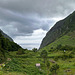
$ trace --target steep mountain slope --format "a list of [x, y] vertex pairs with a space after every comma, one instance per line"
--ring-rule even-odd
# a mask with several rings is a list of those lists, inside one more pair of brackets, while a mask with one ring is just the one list
[[42, 41], [41, 46], [40, 44], [40, 48], [42, 48], [50, 44], [56, 40], [69, 33], [73, 34], [71, 33], [75, 31], [75, 10], [74, 12], [64, 19], [59, 21], [51, 28]]
[[8, 54], [6, 54], [10, 51], [16, 51], [20, 48], [21, 48], [19, 45], [12, 41], [12, 39], [7, 35], [1, 31], [0, 34], [0, 63], [4, 62], [6, 59]]
[[6, 38], [7, 38], [11, 41], [13, 41], [13, 39], [6, 34], [0, 29], [1, 34]]

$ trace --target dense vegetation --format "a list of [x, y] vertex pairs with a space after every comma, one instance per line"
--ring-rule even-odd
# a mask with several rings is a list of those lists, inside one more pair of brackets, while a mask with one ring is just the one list
[[[1, 62], [0, 67], [0, 75], [55, 75], [53, 74], [59, 75], [63, 75], [65, 74], [72, 75], [70, 74], [74, 75], [75, 73], [75, 47], [72, 41], [66, 39], [69, 39], [74, 40], [70, 38], [73, 36], [74, 37], [73, 33], [70, 33], [68, 34], [67, 35], [63, 37], [58, 40], [57, 40], [51, 44], [41, 49], [42, 50], [37, 50], [37, 48], [33, 48], [32, 51], [30, 51], [26, 49], [22, 49], [20, 46], [6, 38], [5, 39], [1, 33], [0, 36], [0, 64]], [[35, 67], [36, 63], [40, 63], [40, 67], [36, 67], [36, 65]]]
[[20, 48], [22, 48], [20, 46], [12, 41], [11, 41], [3, 36], [0, 31], [0, 63], [1, 63], [6, 60], [8, 53], [8, 51], [16, 51]]
[[[18, 51], [10, 51], [9, 54], [7, 61], [4, 63], [5, 65], [0, 72], [1, 72], [2, 75], [10, 75], [8, 74], [13, 75], [15, 74], [20, 75], [54, 75], [54, 74], [58, 75], [62, 75], [66, 74], [67, 75], [72, 75], [70, 74], [74, 75], [75, 73], [75, 48], [70, 46], [62, 46], [60, 43], [56, 48], [52, 47], [48, 50], [40, 50], [42, 51], [38, 50], [37, 52], [31, 51], [24, 49], [24, 53], [22, 54], [17, 54]], [[36, 67], [35, 65], [36, 63], [40, 63], [41, 66], [40, 67]], [[65, 48], [65, 52], [64, 50]], [[21, 48], [20, 49], [21, 51]]]

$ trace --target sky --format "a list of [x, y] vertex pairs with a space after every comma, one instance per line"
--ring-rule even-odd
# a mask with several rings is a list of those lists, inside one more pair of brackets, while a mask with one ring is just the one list
[[70, 14], [75, 10], [75, 0], [0, 0], [0, 29], [1, 29], [7, 34], [17, 43], [24, 48], [30, 49], [35, 48], [39, 48], [40, 45], [42, 40], [45, 36], [46, 34], [56, 22], [64, 18]]

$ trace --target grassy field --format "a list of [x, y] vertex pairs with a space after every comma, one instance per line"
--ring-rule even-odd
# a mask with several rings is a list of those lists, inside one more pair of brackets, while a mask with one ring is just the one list
[[75, 47], [75, 38], [73, 34], [71, 33], [67, 34], [69, 35], [64, 35], [64, 36], [58, 39], [52, 43], [47, 46], [43, 47], [45, 48], [40, 49], [40, 51], [44, 49], [44, 50], [48, 50], [47, 51], [51, 49], [51, 47], [56, 48], [57, 46], [57, 45], [61, 44], [63, 46], [68, 45], [74, 47]]
[[[9, 58], [11, 58], [11, 60], [6, 62], [5, 65], [5, 67], [0, 71], [0, 75], [53, 75], [51, 71], [50, 70], [51, 66], [55, 64], [58, 64], [59, 65], [59, 69], [57, 71], [57, 75], [66, 75], [64, 74], [69, 75], [75, 75], [75, 54], [71, 54], [74, 56], [71, 58], [66, 58], [64, 61], [61, 57], [64, 55], [63, 51], [58, 51], [48, 52], [48, 55], [47, 60], [49, 61], [50, 65], [49, 69], [47, 68], [46, 63], [42, 62], [44, 61], [40, 56], [40, 52], [26, 51], [25, 50], [25, 54], [19, 55], [16, 54], [16, 51], [12, 52], [10, 52], [10, 54]], [[39, 68], [35, 67], [35, 65], [36, 63], [40, 63], [41, 65], [41, 67]], [[66, 54], [69, 54], [73, 51], [66, 51]], [[54, 63], [50, 61], [56, 61]]]

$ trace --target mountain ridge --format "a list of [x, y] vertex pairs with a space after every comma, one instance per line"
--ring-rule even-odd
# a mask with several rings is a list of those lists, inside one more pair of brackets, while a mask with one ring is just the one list
[[3, 36], [11, 41], [13, 41], [13, 39], [6, 34], [0, 29], [0, 31]]
[[71, 32], [75, 30], [75, 10], [73, 13], [68, 16], [64, 19], [57, 22], [47, 33], [45, 37], [44, 37], [40, 46], [40, 49], [50, 44], [56, 40], [57, 39], [58, 39], [69, 32]]
[[0, 31], [0, 64], [6, 61], [6, 60], [8, 56], [10, 51], [18, 51], [19, 47], [20, 48], [22, 47], [20, 46], [16, 43], [6, 34], [1, 30]]

